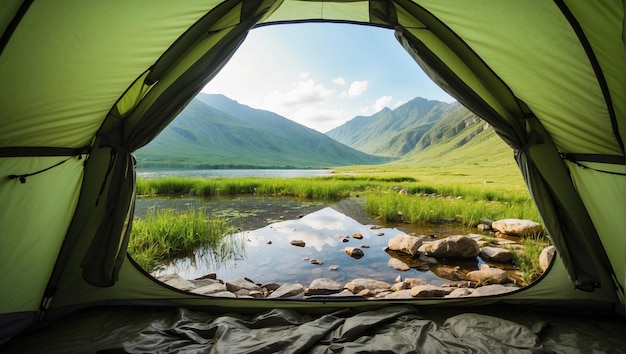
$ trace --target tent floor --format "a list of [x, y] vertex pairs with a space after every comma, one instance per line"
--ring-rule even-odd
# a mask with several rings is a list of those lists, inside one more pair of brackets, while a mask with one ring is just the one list
[[471, 313], [464, 309], [418, 308], [407, 304], [369, 309], [345, 309], [322, 315], [306, 315], [292, 309], [275, 309], [252, 315], [233, 313], [221, 314], [178, 308], [128, 307], [105, 307], [95, 308], [76, 314], [54, 324], [10, 340], [0, 351], [11, 353], [153, 353], [209, 353], [339, 353], [455, 353], [459, 352], [470, 353], [626, 353], [626, 324], [623, 318], [591, 317], [578, 314], [564, 314], [529, 311], [522, 308], [502, 307], [479, 308]]

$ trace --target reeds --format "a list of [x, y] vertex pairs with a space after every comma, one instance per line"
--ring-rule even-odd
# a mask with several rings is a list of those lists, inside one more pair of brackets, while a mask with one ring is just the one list
[[147, 271], [151, 271], [171, 260], [191, 255], [200, 247], [206, 247], [214, 258], [223, 260], [235, 257], [242, 253], [245, 246], [243, 241], [235, 237], [228, 236], [235, 231], [231, 223], [225, 219], [212, 217], [202, 209], [197, 210], [191, 209], [180, 211], [169, 209], [158, 210], [150, 209], [146, 215], [145, 219], [136, 218], [133, 223], [133, 227], [130, 239], [128, 250], [132, 258]]

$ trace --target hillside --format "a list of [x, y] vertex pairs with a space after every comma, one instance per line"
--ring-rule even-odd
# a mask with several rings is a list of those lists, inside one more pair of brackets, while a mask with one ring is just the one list
[[460, 108], [459, 104], [449, 104], [442, 102], [430, 100], [418, 97], [393, 110], [386, 108], [371, 116], [367, 117], [359, 116], [338, 127], [327, 132], [327, 135], [338, 141], [361, 151], [377, 155], [395, 157], [401, 157], [413, 150], [423, 136], [439, 121], [449, 116]]
[[348, 147], [314, 130], [307, 128], [271, 112], [255, 109], [242, 105], [223, 96], [199, 94], [179, 115], [176, 119], [149, 144], [136, 152], [139, 168], [318, 168], [359, 164], [375, 164], [387, 162], [392, 159], [367, 154]]

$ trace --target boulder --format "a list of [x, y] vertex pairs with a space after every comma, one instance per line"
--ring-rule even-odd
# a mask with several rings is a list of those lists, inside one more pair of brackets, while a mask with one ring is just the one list
[[299, 247], [305, 247], [305, 242], [301, 240], [293, 240], [289, 242], [291, 243], [289, 244]]
[[469, 296], [473, 293], [473, 290], [468, 288], [458, 288], [454, 290], [449, 294], [443, 297], [448, 298], [455, 298]]
[[461, 281], [466, 279], [465, 272], [461, 271], [459, 266], [453, 266], [437, 265], [430, 269], [434, 274], [441, 278], [442, 278], [454, 281]]
[[350, 257], [358, 259], [362, 258], [364, 255], [364, 253], [362, 249], [361, 248], [353, 247], [346, 247], [344, 250], [346, 254], [348, 254]]
[[400, 260], [396, 258], [390, 258], [388, 262], [388, 266], [391, 268], [401, 271], [406, 271], [410, 269], [410, 268], [407, 264]]
[[188, 280], [184, 279], [177, 274], [171, 274], [156, 278], [160, 281], [168, 285], [181, 290], [188, 291], [196, 288], [195, 284]]
[[295, 296], [300, 294], [304, 292], [304, 289], [302, 285], [297, 283], [293, 284], [284, 284], [270, 294], [267, 298], [287, 298]]
[[229, 291], [234, 293], [242, 289], [250, 291], [262, 291], [261, 287], [247, 280], [242, 278], [239, 278], [234, 280], [228, 281], [226, 283], [226, 289]]
[[392, 292], [388, 294], [386, 294], [384, 298], [411, 298], [411, 291], [410, 289], [406, 289], [404, 290], [400, 290]]
[[474, 271], [467, 273], [466, 277], [468, 279], [481, 284], [487, 283], [492, 284], [500, 284], [508, 282], [508, 276], [506, 271], [496, 268], [492, 268], [485, 264], [481, 264], [480, 270]]
[[225, 285], [221, 283], [217, 282], [198, 288], [192, 290], [193, 293], [202, 294], [204, 295], [211, 294], [219, 292], [227, 291], [227, 289]]
[[543, 228], [540, 224], [533, 221], [528, 220], [516, 219], [502, 219], [492, 223], [492, 228], [504, 234], [523, 237], [530, 236], [538, 234], [542, 232]]
[[418, 250], [421, 245], [423, 241], [423, 237], [420, 236], [398, 235], [388, 241], [388, 249], [408, 254], [412, 256], [418, 254]]
[[510, 250], [502, 248], [496, 247], [492, 247], [488, 246], [480, 249], [480, 255], [484, 260], [505, 263], [509, 263], [513, 261], [513, 254]]
[[357, 239], [363, 239], [363, 238], [362, 234], [358, 233], [353, 233], [352, 236], [352, 238]]
[[333, 280], [325, 278], [318, 278], [313, 280], [305, 292], [306, 295], [326, 295], [336, 293], [338, 293], [343, 290], [343, 285]]
[[479, 252], [479, 247], [477, 242], [473, 238], [460, 235], [456, 235], [428, 243], [424, 248], [424, 252], [429, 256], [440, 258], [474, 258], [478, 256]]
[[422, 285], [415, 286], [410, 289], [410, 293], [412, 297], [442, 297], [451, 293], [453, 289], [440, 287], [428, 284]]
[[519, 288], [511, 286], [507, 286], [499, 284], [492, 285], [488, 285], [476, 288], [472, 292], [469, 296], [473, 297], [482, 296], [486, 296], [502, 294], [517, 290]]
[[551, 245], [543, 249], [539, 257], [539, 265], [543, 272], [547, 270], [551, 263], [556, 253], [556, 251], [555, 247]]
[[410, 289], [409, 284], [403, 281], [402, 281], [395, 283], [390, 289], [390, 290], [395, 292], [396, 291]]
[[421, 278], [407, 278], [403, 281], [407, 283], [409, 288], [411, 288], [420, 285], [425, 285], [427, 284], [426, 280], [425, 280]]
[[361, 278], [357, 278], [347, 283], [344, 287], [350, 291], [355, 294], [360, 292], [365, 289], [373, 291], [377, 289], [391, 289], [391, 284], [382, 281], [370, 279]]

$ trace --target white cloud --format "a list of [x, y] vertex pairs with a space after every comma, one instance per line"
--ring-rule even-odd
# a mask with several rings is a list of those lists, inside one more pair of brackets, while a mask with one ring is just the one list
[[300, 72], [299, 75], [301, 79], [305, 80], [310, 78], [310, 74], [307, 72]]
[[373, 108], [375, 112], [378, 112], [384, 108], [388, 106], [388, 105], [392, 100], [392, 96], [383, 96], [379, 98], [378, 98], [375, 103], [374, 102]]
[[318, 84], [312, 79], [309, 78], [295, 83], [291, 90], [286, 92], [275, 91], [266, 96], [264, 100], [264, 106], [270, 109], [277, 107], [294, 106], [316, 102], [319, 102], [332, 94], [334, 90], [326, 88], [323, 84]]
[[368, 86], [368, 81], [366, 80], [364, 81], [353, 81], [350, 86], [348, 90], [341, 93], [340, 98], [345, 98], [349, 97], [351, 98], [360, 96], [367, 90]]
[[345, 83], [346, 83], [344, 78], [340, 76], [338, 77], [333, 79], [332, 81], [334, 84], [341, 85], [345, 85]]

